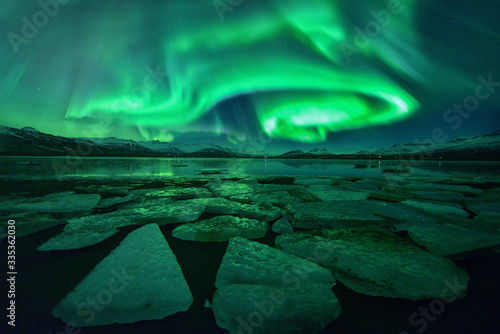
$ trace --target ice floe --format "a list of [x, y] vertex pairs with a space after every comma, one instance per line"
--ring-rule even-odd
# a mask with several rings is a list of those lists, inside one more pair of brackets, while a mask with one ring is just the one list
[[462, 253], [478, 249], [486, 248], [500, 245], [500, 235], [497, 233], [487, 233], [451, 224], [421, 224], [410, 226], [408, 230], [409, 235], [413, 241], [423, 246], [431, 252], [437, 255], [444, 256]]
[[282, 213], [280, 208], [275, 207], [268, 203], [250, 204], [244, 204], [229, 200], [225, 198], [213, 197], [215, 198], [202, 198], [179, 202], [177, 202], [178, 204], [183, 203], [192, 203], [204, 206], [207, 213], [220, 214], [224, 214], [228, 215], [235, 214], [242, 217], [255, 219], [269, 222], [277, 219], [281, 217]]
[[315, 185], [309, 187], [308, 191], [320, 200], [325, 202], [330, 201], [350, 201], [363, 200], [368, 198], [369, 194], [368, 192], [357, 191], [347, 190], [335, 188], [331, 186], [319, 186]]
[[329, 271], [311, 262], [266, 245], [240, 238], [234, 238], [230, 241], [217, 275], [216, 284], [217, 289], [213, 299], [213, 310], [218, 326], [227, 329], [231, 334], [242, 333], [317, 333], [340, 315], [341, 309], [340, 304], [332, 290], [334, 279]]
[[316, 185], [332, 185], [333, 183], [332, 178], [322, 177], [296, 177], [294, 183], [294, 184], [299, 185], [309, 185], [307, 186]]
[[103, 198], [97, 206], [98, 209], [103, 210], [109, 210], [116, 207], [121, 204], [127, 203], [138, 199], [138, 197], [133, 194], [129, 194], [129, 195], [122, 197], [112, 197], [104, 199]]
[[211, 242], [217, 242], [228, 241], [230, 238], [239, 236], [251, 239], [261, 238], [264, 237], [269, 227], [266, 222], [257, 220], [232, 216], [219, 216], [192, 223], [188, 223], [178, 226], [172, 231], [172, 235], [178, 239], [194, 241]]
[[[277, 247], [304, 258], [315, 258], [319, 264], [331, 270], [335, 278], [349, 288], [360, 293], [370, 295], [415, 300], [437, 298], [458, 299], [465, 296], [469, 277], [467, 273], [448, 259], [434, 255], [417, 247], [413, 244], [384, 229], [377, 227], [362, 227], [357, 228], [315, 231], [311, 233], [299, 232], [278, 236], [276, 242]], [[461, 288], [455, 293], [451, 290], [453, 286]]]
[[16, 221], [16, 237], [20, 238], [21, 237], [36, 233], [37, 232], [67, 223], [67, 219], [62, 219], [56, 218], [50, 214], [36, 213], [30, 212], [32, 213], [20, 213], [12, 214], [7, 217], [5, 217], [0, 225], [0, 229], [7, 233], [7, 224], [8, 220], [12, 220]]
[[69, 220], [62, 233], [50, 239], [39, 247], [38, 250], [43, 251], [76, 249], [96, 244], [108, 238], [116, 233], [120, 227], [131, 225], [142, 225], [154, 222], [161, 226], [168, 224], [175, 223], [191, 222], [197, 220], [204, 211], [205, 207], [201, 204], [177, 202], [171, 203], [162, 198], [143, 202], [142, 205], [136, 204], [123, 210], [119, 210], [109, 213], [92, 215]]
[[187, 310], [193, 302], [193, 298], [176, 258], [157, 225], [149, 224], [132, 232], [105, 258], [54, 307], [52, 314], [66, 322], [75, 324], [79, 327], [106, 325], [114, 323], [131, 323], [143, 320], [162, 319], [170, 315]]
[[3, 200], [0, 204], [0, 212], [3, 214], [8, 214], [20, 212], [34, 212], [41, 213], [64, 214], [77, 214], [84, 215], [92, 213], [102, 198], [99, 194], [78, 194], [71, 192], [66, 192], [50, 194], [40, 197], [36, 197], [12, 199]]
[[292, 226], [290, 222], [285, 218], [281, 218], [272, 225], [272, 231], [278, 234], [286, 234], [293, 233], [294, 231]]
[[116, 233], [120, 227], [128, 225], [133, 225], [133, 221], [124, 217], [117, 217], [116, 215], [108, 214], [97, 214], [69, 220], [62, 233], [53, 237], [37, 248], [40, 251], [65, 250], [82, 248], [96, 244], [110, 237]]
[[466, 218], [470, 215], [467, 212], [458, 206], [454, 206], [450, 203], [444, 204], [437, 204], [426, 202], [417, 201], [411, 200], [407, 200], [400, 203], [401, 204], [409, 207], [426, 214], [441, 216], [454, 216]]
[[292, 224], [294, 228], [314, 229], [356, 226], [383, 221], [385, 219], [373, 215], [367, 210], [360, 208], [357, 201], [334, 201], [330, 202], [321, 202], [299, 203], [286, 205], [284, 209], [284, 215]]
[[146, 197], [153, 197], [151, 198], [160, 197], [167, 197], [171, 198], [175, 200], [183, 200], [197, 198], [204, 198], [213, 196], [212, 192], [205, 188], [201, 187], [173, 187], [172, 186], [168, 187], [155, 189], [143, 189], [133, 190], [132, 193], [138, 195]]

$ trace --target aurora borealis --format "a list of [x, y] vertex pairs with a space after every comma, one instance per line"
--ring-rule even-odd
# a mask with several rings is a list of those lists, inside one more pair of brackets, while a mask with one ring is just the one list
[[296, 147], [307, 144], [329, 147], [332, 151], [350, 147], [359, 149], [429, 136], [433, 129], [442, 127], [449, 137], [490, 132], [500, 127], [500, 88], [496, 88], [468, 117], [462, 116], [460, 128], [451, 128], [456, 122], [442, 117], [446, 110], [473, 93], [481, 77], [500, 81], [498, 2], [493, 0], [469, 3], [444, 0], [434, 1], [398, 1], [268, 0], [126, 1], [48, 0], [25, 2], [6, 0], [0, 11], [2, 41], [0, 45], [2, 79], [0, 87], [0, 124], [14, 127], [33, 126], [41, 131], [65, 136], [86, 137], [113, 136], [138, 140], [159, 140], [177, 142], [209, 141], [238, 145], [259, 135], [267, 137], [266, 143], [282, 147]]

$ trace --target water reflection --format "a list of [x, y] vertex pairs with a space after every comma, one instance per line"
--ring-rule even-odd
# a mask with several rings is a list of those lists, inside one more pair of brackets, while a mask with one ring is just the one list
[[[152, 176], [171, 176], [221, 173], [232, 177], [250, 175], [299, 175], [332, 176], [383, 177], [382, 171], [409, 169], [414, 176], [451, 177], [455, 176], [464, 177], [482, 177], [497, 178], [500, 174], [500, 162], [469, 162], [429, 161], [421, 163], [417, 166], [409, 165], [402, 166], [397, 161], [375, 160], [364, 161], [356, 160], [287, 159], [205, 159], [201, 158], [191, 159], [145, 158], [84, 158], [77, 164], [67, 165], [63, 157], [48, 157], [10, 158], [1, 157], [0, 162], [0, 176], [33, 177], [47, 178], [59, 176], [63, 177], [78, 176], [139, 176], [143, 177]], [[64, 166], [58, 170], [53, 169], [53, 165]]]

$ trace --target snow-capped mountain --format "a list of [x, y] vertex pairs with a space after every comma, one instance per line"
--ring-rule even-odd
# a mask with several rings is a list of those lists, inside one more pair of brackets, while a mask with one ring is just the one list
[[320, 149], [316, 148], [308, 152], [310, 155], [318, 157], [332, 157], [337, 155], [331, 152], [330, 152], [325, 148]]
[[378, 149], [371, 152], [358, 152], [358, 155], [375, 155], [384, 158], [388, 158], [396, 156], [403, 157], [409, 157], [413, 156], [419, 159], [423, 157], [426, 159], [465, 160], [479, 160], [500, 161], [500, 129], [490, 134], [480, 136], [462, 137], [453, 138], [450, 142], [441, 144], [425, 143], [412, 143], [398, 144], [388, 148]]
[[158, 152], [142, 146], [131, 140], [123, 140], [115, 138], [69, 138], [42, 133], [31, 127], [20, 129], [0, 126], [0, 155], [25, 156], [64, 156], [68, 155], [73, 156], [107, 156], [111, 157], [116, 156], [158, 156]]
[[69, 138], [42, 133], [31, 127], [20, 129], [0, 126], [0, 155], [25, 156], [62, 156], [67, 155], [90, 156], [120, 156], [165, 157], [243, 157], [264, 156], [261, 152], [253, 152], [242, 149], [231, 149], [212, 144], [180, 145], [156, 141], [137, 141], [121, 139], [113, 137], [99, 138]]
[[[174, 144], [156, 141], [137, 141], [120, 139], [112, 137], [104, 138], [69, 138], [42, 133], [31, 127], [20, 129], [0, 126], [0, 156], [63, 156], [67, 155], [121, 157], [221, 157], [230, 158], [267, 157], [266, 153], [262, 151], [243, 148], [227, 148], [212, 144]], [[316, 159], [368, 159], [378, 155], [383, 159], [392, 159], [396, 158], [416, 159], [471, 160], [479, 160], [500, 161], [500, 130], [487, 135], [479, 136], [454, 138], [450, 142], [441, 144], [423, 143], [414, 143], [396, 144], [389, 148], [378, 149], [370, 152], [364, 151], [352, 154], [334, 154], [325, 149], [314, 149], [307, 152], [300, 150], [295, 150], [272, 157], [284, 159], [299, 159], [303, 158]]]
[[419, 144], [413, 143], [406, 143], [402, 144], [396, 144], [389, 148], [384, 148], [375, 150], [370, 153], [376, 155], [383, 155], [404, 154], [409, 154], [421, 152], [428, 151], [434, 148], [434, 146], [430, 144], [424, 143]]
[[332, 158], [337, 155], [328, 151], [328, 150], [324, 148], [320, 149], [316, 148], [306, 152], [305, 152], [301, 150], [296, 150], [284, 153], [284, 154], [277, 156], [280, 158]]
[[300, 150], [294, 150], [282, 154], [277, 157], [280, 158], [292, 158], [299, 157], [303, 157], [307, 154], [304, 151]]

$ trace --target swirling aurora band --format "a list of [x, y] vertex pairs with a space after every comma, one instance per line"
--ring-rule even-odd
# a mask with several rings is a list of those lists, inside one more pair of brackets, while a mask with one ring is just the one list
[[[348, 26], [340, 8], [348, 3], [323, 0], [306, 1], [292, 0], [262, 2], [233, 2], [241, 5], [225, 12], [222, 21], [212, 1], [174, 2], [155, 6], [130, 2], [122, 4], [124, 8], [103, 4], [100, 13], [94, 13], [91, 22], [72, 22], [76, 26], [58, 35], [80, 38], [75, 52], [70, 48], [55, 51], [56, 59], [66, 59], [58, 64], [49, 61], [43, 69], [21, 68], [13, 87], [24, 72], [51, 74], [61, 79], [53, 90], [52, 98], [67, 101], [66, 119], [109, 119], [145, 128], [163, 127], [173, 132], [182, 132], [222, 102], [240, 96], [247, 96], [252, 103], [256, 117], [265, 133], [271, 137], [306, 142], [324, 141], [330, 132], [391, 123], [412, 115], [419, 107], [417, 100], [388, 75], [370, 65], [371, 60], [381, 60], [403, 74], [411, 76], [411, 71], [401, 58], [401, 31], [394, 28], [404, 24], [406, 29], [411, 29], [411, 2], [405, 3], [404, 11], [392, 16], [390, 28], [383, 28], [366, 46], [358, 50], [360, 60], [350, 65], [341, 46], [352, 41], [354, 31]], [[146, 12], [150, 14], [153, 7], [164, 20], [154, 19], [154, 27], [143, 28]], [[157, 34], [149, 42], [137, 42], [135, 35], [145, 36], [141, 29]], [[41, 32], [29, 47], [40, 48], [46, 38]], [[77, 10], [81, 1], [70, 1], [61, 11]], [[150, 65], [158, 59], [157, 67]]]

